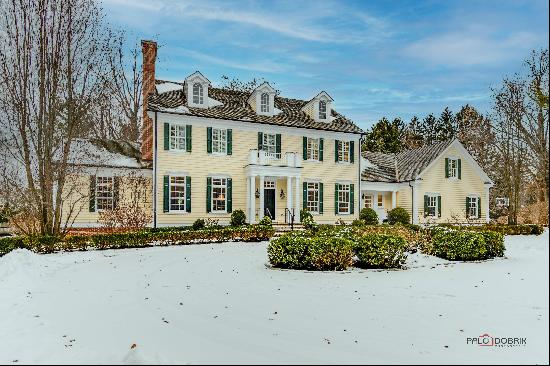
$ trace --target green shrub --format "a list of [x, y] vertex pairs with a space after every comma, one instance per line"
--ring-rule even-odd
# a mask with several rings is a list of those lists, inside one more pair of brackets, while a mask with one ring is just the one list
[[434, 231], [432, 238], [432, 254], [441, 258], [451, 260], [469, 261], [476, 260], [484, 260], [504, 255], [504, 242], [502, 234], [496, 233], [492, 231], [485, 231], [484, 232], [459, 230], [455, 231], [439, 229]]
[[375, 210], [371, 208], [362, 208], [360, 212], [359, 217], [365, 224], [370, 225], [376, 225], [379, 223], [378, 216]]
[[246, 222], [246, 215], [245, 215], [244, 211], [239, 209], [232, 212], [231, 217], [230, 225], [234, 227], [241, 226], [245, 224]]
[[24, 237], [23, 241], [25, 246], [26, 247], [34, 251], [42, 253], [52, 253], [59, 250], [59, 246], [62, 241], [60, 237], [45, 235], [46, 236], [35, 235]]
[[316, 222], [315, 222], [313, 217], [308, 211], [309, 215], [304, 215], [302, 222], [303, 227], [309, 230], [316, 230], [318, 226]]
[[24, 245], [23, 237], [17, 236], [15, 237], [6, 237], [0, 238], [0, 256], [2, 256], [16, 249], [25, 248], [25, 243]]
[[365, 224], [366, 223], [362, 220], [358, 219], [354, 220], [353, 219], [351, 226], [353, 227], [360, 228], [358, 227], [363, 227]]
[[272, 221], [270, 217], [266, 215], [260, 220], [259, 225], [265, 227], [272, 227]]
[[300, 222], [303, 223], [305, 219], [309, 219], [313, 220], [313, 216], [312, 216], [311, 212], [310, 212], [306, 209], [301, 209], [300, 212]]
[[268, 257], [272, 266], [279, 268], [311, 270], [343, 270], [349, 267], [353, 264], [353, 243], [347, 239], [334, 237], [311, 237], [301, 233], [292, 232], [284, 235], [270, 242], [268, 249]]
[[409, 213], [403, 208], [401, 207], [397, 207], [387, 212], [387, 222], [392, 225], [399, 223], [405, 225], [410, 223], [410, 217]]
[[541, 235], [544, 231], [544, 227], [540, 225], [532, 224], [527, 225], [525, 224], [514, 225], [512, 224], [487, 224], [476, 226], [458, 226], [450, 224], [440, 224], [439, 227], [444, 227], [455, 230], [480, 231], [491, 231], [501, 233], [505, 235]]
[[528, 226], [532, 227], [531, 228], [531, 234], [535, 235], [539, 235], [543, 234], [544, 230], [544, 227], [541, 225], [532, 224]]
[[206, 220], [198, 218], [192, 225], [192, 229], [195, 230], [199, 230], [204, 228], [205, 226], [205, 221]]
[[354, 245], [355, 254], [359, 260], [356, 265], [362, 268], [402, 268], [407, 257], [406, 252], [408, 248], [407, 242], [401, 236], [381, 234], [368, 234], [361, 237]]

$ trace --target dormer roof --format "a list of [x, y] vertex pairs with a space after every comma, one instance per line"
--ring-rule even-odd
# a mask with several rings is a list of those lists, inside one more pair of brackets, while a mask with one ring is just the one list
[[264, 81], [261, 85], [257, 86], [250, 94], [248, 101], [250, 103], [252, 98], [257, 94], [260, 93], [266, 92], [270, 94], [276, 94], [276, 90], [266, 81]]
[[199, 71], [195, 71], [195, 72], [185, 78], [185, 81], [190, 80], [194, 80], [198, 79], [203, 83], [211, 84], [211, 82]]

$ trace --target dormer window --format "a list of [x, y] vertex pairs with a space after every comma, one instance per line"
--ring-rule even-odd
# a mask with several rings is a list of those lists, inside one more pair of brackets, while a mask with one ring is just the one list
[[327, 118], [327, 106], [325, 101], [320, 101], [319, 104], [319, 119], [323, 120]]
[[193, 103], [196, 104], [202, 104], [204, 103], [203, 92], [203, 86], [199, 83], [194, 83], [193, 86]]
[[269, 113], [269, 94], [265, 93], [262, 93], [261, 96], [261, 112], [264, 113]]

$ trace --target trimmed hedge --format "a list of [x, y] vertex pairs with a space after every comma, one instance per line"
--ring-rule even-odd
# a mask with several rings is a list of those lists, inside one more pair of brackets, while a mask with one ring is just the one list
[[482, 231], [491, 231], [500, 233], [506, 235], [541, 235], [544, 231], [544, 227], [540, 225], [532, 224], [521, 224], [517, 225], [507, 224], [488, 224], [477, 226], [456, 226], [447, 224], [443, 224], [439, 226], [455, 230]]
[[246, 222], [246, 215], [243, 210], [238, 209], [232, 212], [231, 216], [230, 225], [234, 227], [244, 225]]
[[129, 248], [137, 248], [153, 246], [183, 245], [199, 243], [218, 243], [228, 241], [243, 241], [247, 242], [267, 240], [274, 235], [274, 228], [264, 225], [250, 225], [238, 227], [224, 227], [206, 228], [198, 230], [145, 230], [133, 232], [91, 235], [92, 236], [69, 235], [62, 238], [49, 236], [36, 236], [0, 238], [0, 256], [16, 248], [26, 248], [39, 253], [50, 253], [58, 251], [69, 251], [95, 249], [99, 250]]
[[364, 208], [360, 210], [359, 219], [365, 223], [367, 225], [377, 225], [379, 222], [378, 216], [375, 210], [371, 208]]
[[403, 208], [401, 207], [397, 207], [387, 212], [387, 222], [392, 225], [395, 224], [401, 224], [405, 225], [410, 223], [410, 217], [409, 213]]
[[402, 268], [407, 258], [408, 243], [402, 237], [394, 235], [376, 234], [368, 234], [359, 238], [359, 241], [355, 243], [354, 247], [355, 253], [358, 258], [357, 266], [363, 268]]
[[447, 260], [469, 261], [490, 259], [503, 256], [505, 251], [504, 240], [504, 236], [499, 233], [491, 231], [480, 232], [459, 230], [460, 231], [451, 231], [442, 229], [438, 229], [434, 231], [431, 246], [431, 254]]

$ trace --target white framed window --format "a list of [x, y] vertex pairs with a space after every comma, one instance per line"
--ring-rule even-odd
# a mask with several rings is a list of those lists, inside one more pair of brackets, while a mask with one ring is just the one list
[[263, 133], [263, 142], [262, 146], [264, 151], [266, 152], [268, 156], [275, 157], [277, 156], [276, 151], [276, 134]]
[[177, 150], [186, 151], [186, 126], [179, 124], [170, 124], [170, 150]]
[[467, 216], [470, 218], [478, 218], [478, 197], [476, 196], [468, 196], [468, 209]]
[[438, 197], [434, 195], [430, 195], [429, 197], [428, 195], [427, 209], [426, 216], [434, 217], [437, 216], [438, 212]]
[[98, 211], [106, 210], [110, 210], [114, 208], [114, 176], [106, 177], [96, 176], [96, 190], [95, 194], [96, 200], [96, 207]]
[[219, 129], [213, 128], [212, 131], [212, 153], [222, 154], [226, 154], [227, 152], [227, 130], [225, 129]]
[[458, 159], [456, 158], [449, 158], [448, 161], [448, 174], [449, 178], [458, 178]]
[[319, 213], [319, 208], [320, 204], [319, 197], [319, 183], [317, 182], [308, 182], [307, 185], [307, 210], [313, 213]]
[[169, 211], [174, 212], [185, 212], [186, 196], [186, 176], [170, 176], [169, 185]]
[[338, 214], [349, 214], [350, 212], [350, 184], [339, 184], [338, 187], [339, 187], [338, 192]]
[[227, 212], [227, 178], [212, 178], [212, 199], [211, 206], [212, 204], [211, 211], [214, 212]]
[[378, 194], [377, 197], [377, 207], [379, 208], [383, 208], [384, 206], [384, 198], [383, 194]]
[[318, 118], [323, 120], [327, 118], [327, 105], [325, 101], [320, 101], [319, 104], [319, 114]]
[[310, 160], [319, 160], [320, 143], [319, 138], [307, 138], [307, 159]]
[[364, 203], [364, 207], [367, 208], [373, 208], [373, 195], [364, 195], [363, 197]]
[[339, 162], [350, 162], [350, 142], [348, 141], [340, 141], [338, 145], [339, 145], [339, 149], [338, 154], [339, 158]]
[[497, 207], [508, 207], [509, 205], [509, 198], [505, 197], [497, 197], [495, 201]]
[[269, 101], [269, 94], [267, 93], [262, 93], [260, 99], [260, 109], [262, 113], [268, 113], [270, 112]]
[[203, 92], [203, 88], [202, 84], [198, 83], [194, 83], [193, 86], [193, 104], [202, 104], [204, 103]]
[[265, 180], [264, 183], [264, 189], [274, 189], [276, 188], [274, 180]]

